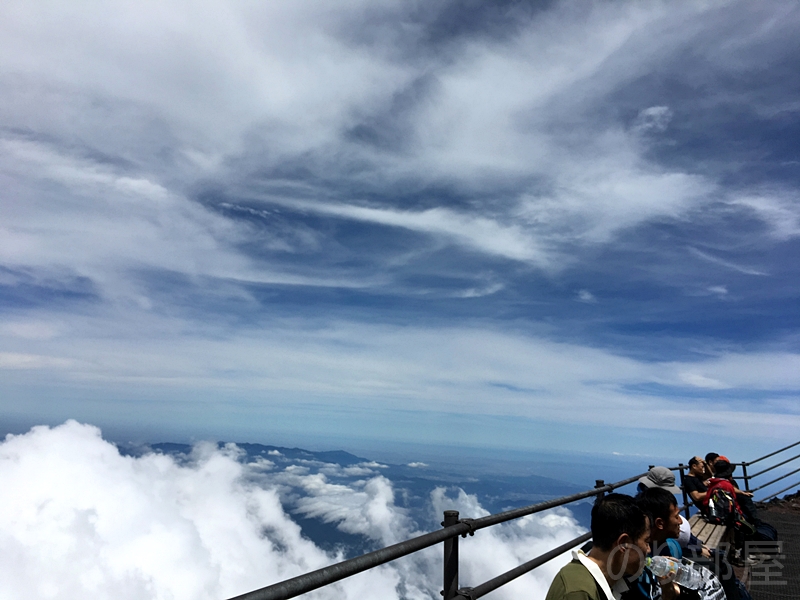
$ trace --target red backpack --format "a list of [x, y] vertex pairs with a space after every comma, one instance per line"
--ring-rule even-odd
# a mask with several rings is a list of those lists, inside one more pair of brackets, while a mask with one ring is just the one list
[[704, 504], [706, 517], [709, 523], [733, 526], [734, 528], [747, 534], [752, 534], [753, 528], [745, 519], [736, 499], [735, 487], [729, 480], [720, 478], [712, 478], [709, 484]]

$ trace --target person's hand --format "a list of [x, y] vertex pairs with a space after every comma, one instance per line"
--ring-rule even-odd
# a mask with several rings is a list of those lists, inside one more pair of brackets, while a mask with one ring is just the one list
[[672, 582], [667, 583], [663, 579], [659, 579], [659, 583], [661, 587], [663, 600], [676, 600], [680, 597], [681, 593], [680, 588], [676, 583]]
[[743, 495], [750, 497], [753, 497], [753, 492], [746, 491], [741, 493], [743, 493]]
[[701, 555], [706, 558], [711, 558], [711, 552], [709, 548], [707, 546], [703, 545], [701, 551]]

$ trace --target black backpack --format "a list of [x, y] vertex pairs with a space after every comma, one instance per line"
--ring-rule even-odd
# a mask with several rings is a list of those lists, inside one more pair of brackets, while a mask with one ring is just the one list
[[707, 506], [707, 513], [706, 517], [709, 523], [717, 525], [728, 525], [733, 527], [736, 531], [741, 533], [748, 537], [752, 536], [755, 532], [754, 526], [747, 521], [743, 515], [737, 503], [733, 494], [726, 490], [719, 487], [715, 487], [713, 486], [707, 491], [710, 494]]
[[710, 490], [707, 505], [707, 519], [709, 523], [720, 525], [733, 525], [735, 521], [737, 512], [735, 500], [729, 492], [717, 487]]

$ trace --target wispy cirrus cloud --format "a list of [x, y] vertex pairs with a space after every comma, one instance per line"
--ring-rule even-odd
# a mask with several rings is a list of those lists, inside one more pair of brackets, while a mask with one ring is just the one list
[[[627, 410], [677, 414], [685, 390], [720, 394], [759, 389], [759, 373], [743, 361], [738, 376], [706, 357], [792, 355], [797, 316], [796, 156], [795, 41], [800, 14], [792, 2], [752, 3], [734, 1], [685, 5], [564, 2], [481, 6], [349, 2], [326, 9], [290, 2], [185, 5], [181, 2], [62, 5], [43, 15], [16, 1], [0, 6], [0, 296], [2, 349], [15, 398], [40, 384], [44, 372], [96, 398], [131, 382], [145, 382], [170, 411], [204, 387], [204, 401], [220, 406], [227, 389], [248, 391], [232, 413], [243, 427], [267, 400], [292, 415], [304, 395], [326, 406], [352, 400], [360, 419], [408, 400], [413, 410], [490, 412], [571, 423], [576, 416], [622, 419]], [[756, 400], [725, 413], [732, 423], [759, 411], [763, 403]], [[766, 391], [792, 389], [789, 359]], [[663, 399], [637, 390], [647, 385], [665, 388]], [[768, 406], [758, 421], [766, 427], [778, 419]]]
[[741, 273], [746, 275], [761, 276], [767, 276], [768, 273], [752, 267], [740, 265], [735, 263], [718, 257], [699, 249], [690, 247], [688, 249], [690, 253], [704, 260]]

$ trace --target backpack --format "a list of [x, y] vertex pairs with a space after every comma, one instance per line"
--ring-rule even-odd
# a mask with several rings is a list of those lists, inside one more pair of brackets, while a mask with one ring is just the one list
[[712, 479], [707, 491], [706, 506], [706, 518], [710, 524], [731, 526], [737, 531], [747, 537], [753, 536], [755, 529], [744, 516], [741, 509], [736, 501], [734, 487], [729, 481], [722, 479]]
[[780, 555], [781, 544], [778, 541], [778, 534], [776, 529], [771, 525], [765, 522], [761, 521], [755, 528], [753, 535], [749, 536], [750, 547], [750, 551], [756, 553]]
[[733, 525], [736, 517], [737, 508], [735, 497], [728, 491], [712, 483], [706, 499], [707, 513], [707, 522], [717, 525]]

